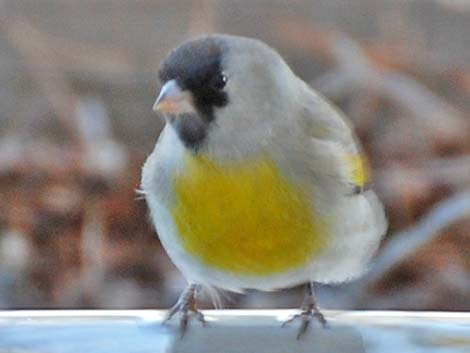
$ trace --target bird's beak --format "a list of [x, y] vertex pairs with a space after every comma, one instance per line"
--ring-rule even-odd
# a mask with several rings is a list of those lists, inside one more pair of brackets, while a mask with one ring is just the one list
[[188, 112], [193, 110], [192, 100], [191, 95], [188, 91], [182, 90], [178, 84], [175, 80], [171, 80], [167, 82], [162, 87], [158, 97], [153, 106], [153, 110], [156, 112], [160, 112], [166, 114], [171, 114], [176, 115], [180, 114], [184, 112]]

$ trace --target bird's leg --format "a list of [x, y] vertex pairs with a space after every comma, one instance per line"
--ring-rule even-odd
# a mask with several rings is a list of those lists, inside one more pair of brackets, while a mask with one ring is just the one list
[[187, 327], [190, 317], [194, 315], [205, 327], [206, 323], [203, 313], [197, 309], [196, 293], [199, 288], [198, 284], [189, 284], [185, 289], [174, 306], [169, 310], [167, 315], [163, 323], [167, 323], [176, 313], [181, 313], [180, 326], [180, 330], [181, 338], [183, 337], [186, 331]]
[[314, 287], [311, 281], [306, 287], [306, 291], [304, 299], [301, 308], [301, 312], [293, 316], [283, 323], [282, 327], [284, 327], [292, 322], [297, 319], [301, 319], [301, 324], [297, 336], [298, 340], [306, 331], [309, 325], [312, 318], [316, 318], [321, 324], [324, 328], [327, 327], [327, 322], [324, 316], [319, 309], [316, 301], [316, 297], [314, 291]]

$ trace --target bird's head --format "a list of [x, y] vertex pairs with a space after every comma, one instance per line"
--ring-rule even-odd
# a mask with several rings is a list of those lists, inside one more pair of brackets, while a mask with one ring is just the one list
[[163, 114], [168, 122], [174, 127], [179, 137], [186, 147], [197, 151], [204, 148], [215, 149], [223, 148], [238, 151], [253, 147], [269, 136], [270, 129], [278, 123], [282, 123], [294, 103], [292, 98], [297, 82], [296, 77], [278, 54], [267, 45], [257, 40], [225, 35], [213, 35], [187, 41], [170, 52], [161, 65], [159, 75], [162, 87], [153, 109]]

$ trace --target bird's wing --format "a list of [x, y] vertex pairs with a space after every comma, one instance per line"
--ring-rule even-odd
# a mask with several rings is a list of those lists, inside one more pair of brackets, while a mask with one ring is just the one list
[[372, 190], [367, 189], [368, 172], [365, 159], [358, 141], [346, 117], [324, 98], [303, 84], [303, 92], [297, 105], [297, 112], [291, 121], [292, 130], [298, 138], [289, 140], [299, 140], [299, 144], [288, 152], [287, 170], [299, 181], [310, 186], [312, 199], [317, 215], [321, 215], [323, 221], [327, 227], [332, 246], [324, 252], [324, 263], [329, 264], [321, 271], [313, 271], [322, 273], [315, 278], [319, 281], [324, 282], [340, 281], [358, 276], [363, 270], [378, 246], [381, 238], [386, 233], [387, 223], [382, 205]]
[[347, 118], [323, 97], [305, 85], [296, 116], [295, 123], [308, 144], [309, 165], [318, 178], [327, 179], [326, 184], [333, 183], [332, 188], [348, 194], [360, 193], [365, 190], [369, 177], [367, 160]]

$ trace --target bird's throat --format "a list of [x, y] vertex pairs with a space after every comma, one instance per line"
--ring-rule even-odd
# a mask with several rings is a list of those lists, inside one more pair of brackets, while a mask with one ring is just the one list
[[209, 123], [201, 118], [197, 113], [192, 112], [190, 113], [183, 113], [176, 117], [172, 123], [172, 124], [176, 131], [178, 136], [187, 149], [196, 150], [200, 148], [203, 144], [206, 139], [208, 132], [209, 127]]

